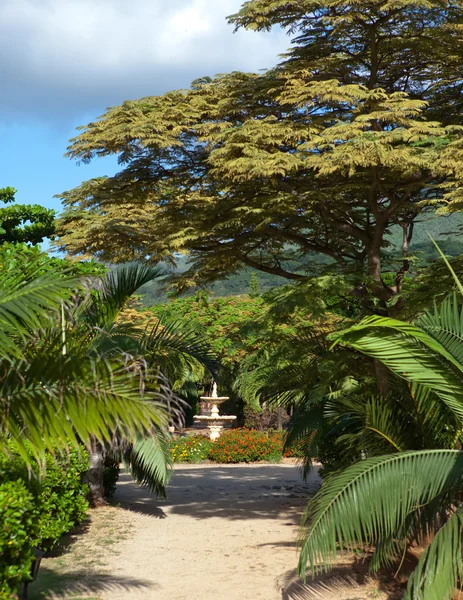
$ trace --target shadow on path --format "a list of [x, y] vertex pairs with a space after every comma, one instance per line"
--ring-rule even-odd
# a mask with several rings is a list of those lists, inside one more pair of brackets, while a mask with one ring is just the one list
[[[172, 480], [168, 487], [166, 500], [157, 499], [145, 488], [136, 486], [127, 475], [121, 476], [115, 500], [123, 508], [157, 518], [165, 518], [170, 515], [186, 515], [194, 519], [222, 518], [231, 520], [261, 518], [268, 519], [283, 514], [290, 515], [288, 525], [298, 524], [301, 509], [318, 488], [320, 483], [315, 469], [306, 482], [301, 478], [299, 470], [291, 465], [263, 465], [241, 466], [177, 466]], [[297, 513], [297, 523], [292, 520], [292, 512]]]
[[121, 577], [92, 572], [82, 569], [66, 573], [60, 572], [46, 566], [41, 566], [38, 579], [28, 586], [28, 600], [43, 600], [47, 598], [69, 598], [77, 595], [86, 597], [103, 592], [111, 593], [117, 590], [124, 590], [129, 598], [133, 590], [153, 590], [158, 587], [151, 582], [133, 578]]
[[388, 600], [398, 600], [402, 598], [406, 587], [394, 579], [393, 571], [382, 570], [377, 576], [373, 576], [370, 571], [370, 563], [371, 555], [364, 555], [362, 559], [358, 560], [354, 558], [342, 564], [338, 564], [330, 572], [317, 575], [313, 580], [309, 573], [305, 583], [298, 577], [296, 569], [289, 570], [280, 580], [279, 585], [282, 593], [281, 600], [364, 600], [377, 597], [384, 598]]

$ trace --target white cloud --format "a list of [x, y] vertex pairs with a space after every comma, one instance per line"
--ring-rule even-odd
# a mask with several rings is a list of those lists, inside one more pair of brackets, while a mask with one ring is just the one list
[[239, 9], [241, 0], [0, 0], [0, 105], [4, 111], [31, 111], [75, 113], [95, 106], [113, 104], [129, 97], [159, 93], [173, 88], [186, 86], [193, 78], [233, 70], [255, 70], [271, 66], [289, 42], [282, 32], [262, 34], [240, 31], [235, 34], [225, 18]]

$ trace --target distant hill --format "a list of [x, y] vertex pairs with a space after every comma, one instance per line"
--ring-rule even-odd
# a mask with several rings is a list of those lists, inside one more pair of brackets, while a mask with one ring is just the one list
[[[447, 217], [430, 215], [429, 219], [425, 216], [416, 224], [411, 249], [412, 254], [417, 255], [424, 263], [437, 257], [437, 251], [429, 237], [429, 233], [439, 243], [442, 249], [448, 256], [457, 256], [463, 253], [463, 214], [458, 213]], [[259, 290], [263, 292], [273, 287], [289, 283], [286, 279], [257, 271], [244, 266], [239, 272], [209, 286], [208, 290], [216, 296], [224, 296], [245, 294], [251, 292], [251, 277], [254, 272], [259, 284]], [[141, 291], [143, 302], [146, 306], [166, 302], [168, 298], [160, 285], [154, 282], [143, 287]], [[394, 254], [400, 253], [402, 240], [402, 230], [398, 227], [393, 227], [389, 238], [392, 246], [387, 251]], [[313, 255], [311, 262], [314, 266], [326, 264], [329, 260], [325, 256]], [[187, 267], [187, 258], [179, 259], [178, 272], [183, 272]]]

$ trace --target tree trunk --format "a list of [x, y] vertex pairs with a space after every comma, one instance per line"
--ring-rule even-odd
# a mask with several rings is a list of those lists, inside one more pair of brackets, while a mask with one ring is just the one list
[[85, 480], [89, 487], [90, 493], [90, 500], [91, 506], [96, 507], [106, 505], [104, 494], [104, 462], [105, 458], [104, 453], [104, 449], [101, 443], [94, 441], [89, 450], [89, 468], [85, 476]]
[[377, 386], [379, 394], [384, 397], [389, 393], [390, 389], [389, 377], [390, 373], [389, 370], [383, 363], [376, 359], [374, 359], [374, 369], [376, 381]]
[[281, 406], [278, 406], [277, 413], [277, 428], [280, 432], [283, 429], [282, 424], [282, 411]]

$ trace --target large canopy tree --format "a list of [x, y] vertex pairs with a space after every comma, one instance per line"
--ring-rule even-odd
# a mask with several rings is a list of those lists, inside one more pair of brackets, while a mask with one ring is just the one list
[[[189, 254], [191, 267], [181, 278], [184, 285], [212, 281], [246, 265], [296, 281], [306, 280], [314, 254], [328, 256], [335, 267], [354, 275], [356, 293], [383, 313], [400, 298], [404, 278], [410, 268], [409, 256], [415, 223], [426, 213], [459, 201], [463, 71], [463, 2], [435, 0], [250, 0], [229, 20], [237, 27], [264, 30], [283, 25], [293, 37], [293, 46], [277, 67], [262, 74], [233, 73], [194, 81], [190, 89], [123, 103], [88, 125], [72, 142], [67, 156], [86, 162], [98, 156], [118, 155], [122, 169], [116, 176], [91, 180], [61, 195], [67, 209], [59, 224], [60, 248], [74, 255], [90, 255], [113, 261], [143, 258], [175, 261], [180, 252]], [[383, 259], [390, 229], [394, 225], [403, 231], [403, 242], [392, 261]]]

